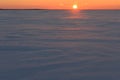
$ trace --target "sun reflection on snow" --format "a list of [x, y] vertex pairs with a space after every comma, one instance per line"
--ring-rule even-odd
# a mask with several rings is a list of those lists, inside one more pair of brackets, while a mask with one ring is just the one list
[[87, 19], [88, 18], [82, 11], [78, 10], [72, 10], [67, 14], [69, 15], [64, 16], [64, 19]]

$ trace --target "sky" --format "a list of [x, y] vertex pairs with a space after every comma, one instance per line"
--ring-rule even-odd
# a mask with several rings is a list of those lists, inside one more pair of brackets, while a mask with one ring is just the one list
[[120, 0], [0, 0], [0, 8], [15, 9], [27, 9], [25, 8], [30, 9], [35, 9], [33, 8], [42, 9], [71, 9], [73, 4], [77, 4], [79, 9], [120, 9]]

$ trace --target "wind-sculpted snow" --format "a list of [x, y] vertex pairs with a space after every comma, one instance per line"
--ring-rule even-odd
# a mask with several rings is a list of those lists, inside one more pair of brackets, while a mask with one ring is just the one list
[[120, 80], [120, 10], [89, 10], [79, 11], [55, 10], [6, 10], [2, 11], [1, 9], [0, 14], [0, 80]]

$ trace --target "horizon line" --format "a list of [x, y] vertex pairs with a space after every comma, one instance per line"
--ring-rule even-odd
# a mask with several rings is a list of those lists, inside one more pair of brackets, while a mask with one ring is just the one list
[[[0, 8], [0, 10], [74, 10], [72, 9], [44, 9], [32, 8], [24, 8], [18, 9], [14, 8], [8, 9], [10, 8]], [[120, 9], [77, 9], [80, 10], [120, 10]]]

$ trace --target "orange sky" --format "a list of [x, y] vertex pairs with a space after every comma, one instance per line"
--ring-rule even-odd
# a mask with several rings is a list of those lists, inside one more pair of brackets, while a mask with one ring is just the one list
[[42, 9], [40, 8], [49, 9], [71, 9], [74, 2], [77, 2], [79, 6], [79, 9], [120, 9], [120, 0], [1, 0], [0, 3], [0, 8], [18, 8], [16, 9], [20, 8], [18, 9], [23, 8], [35, 8]]

